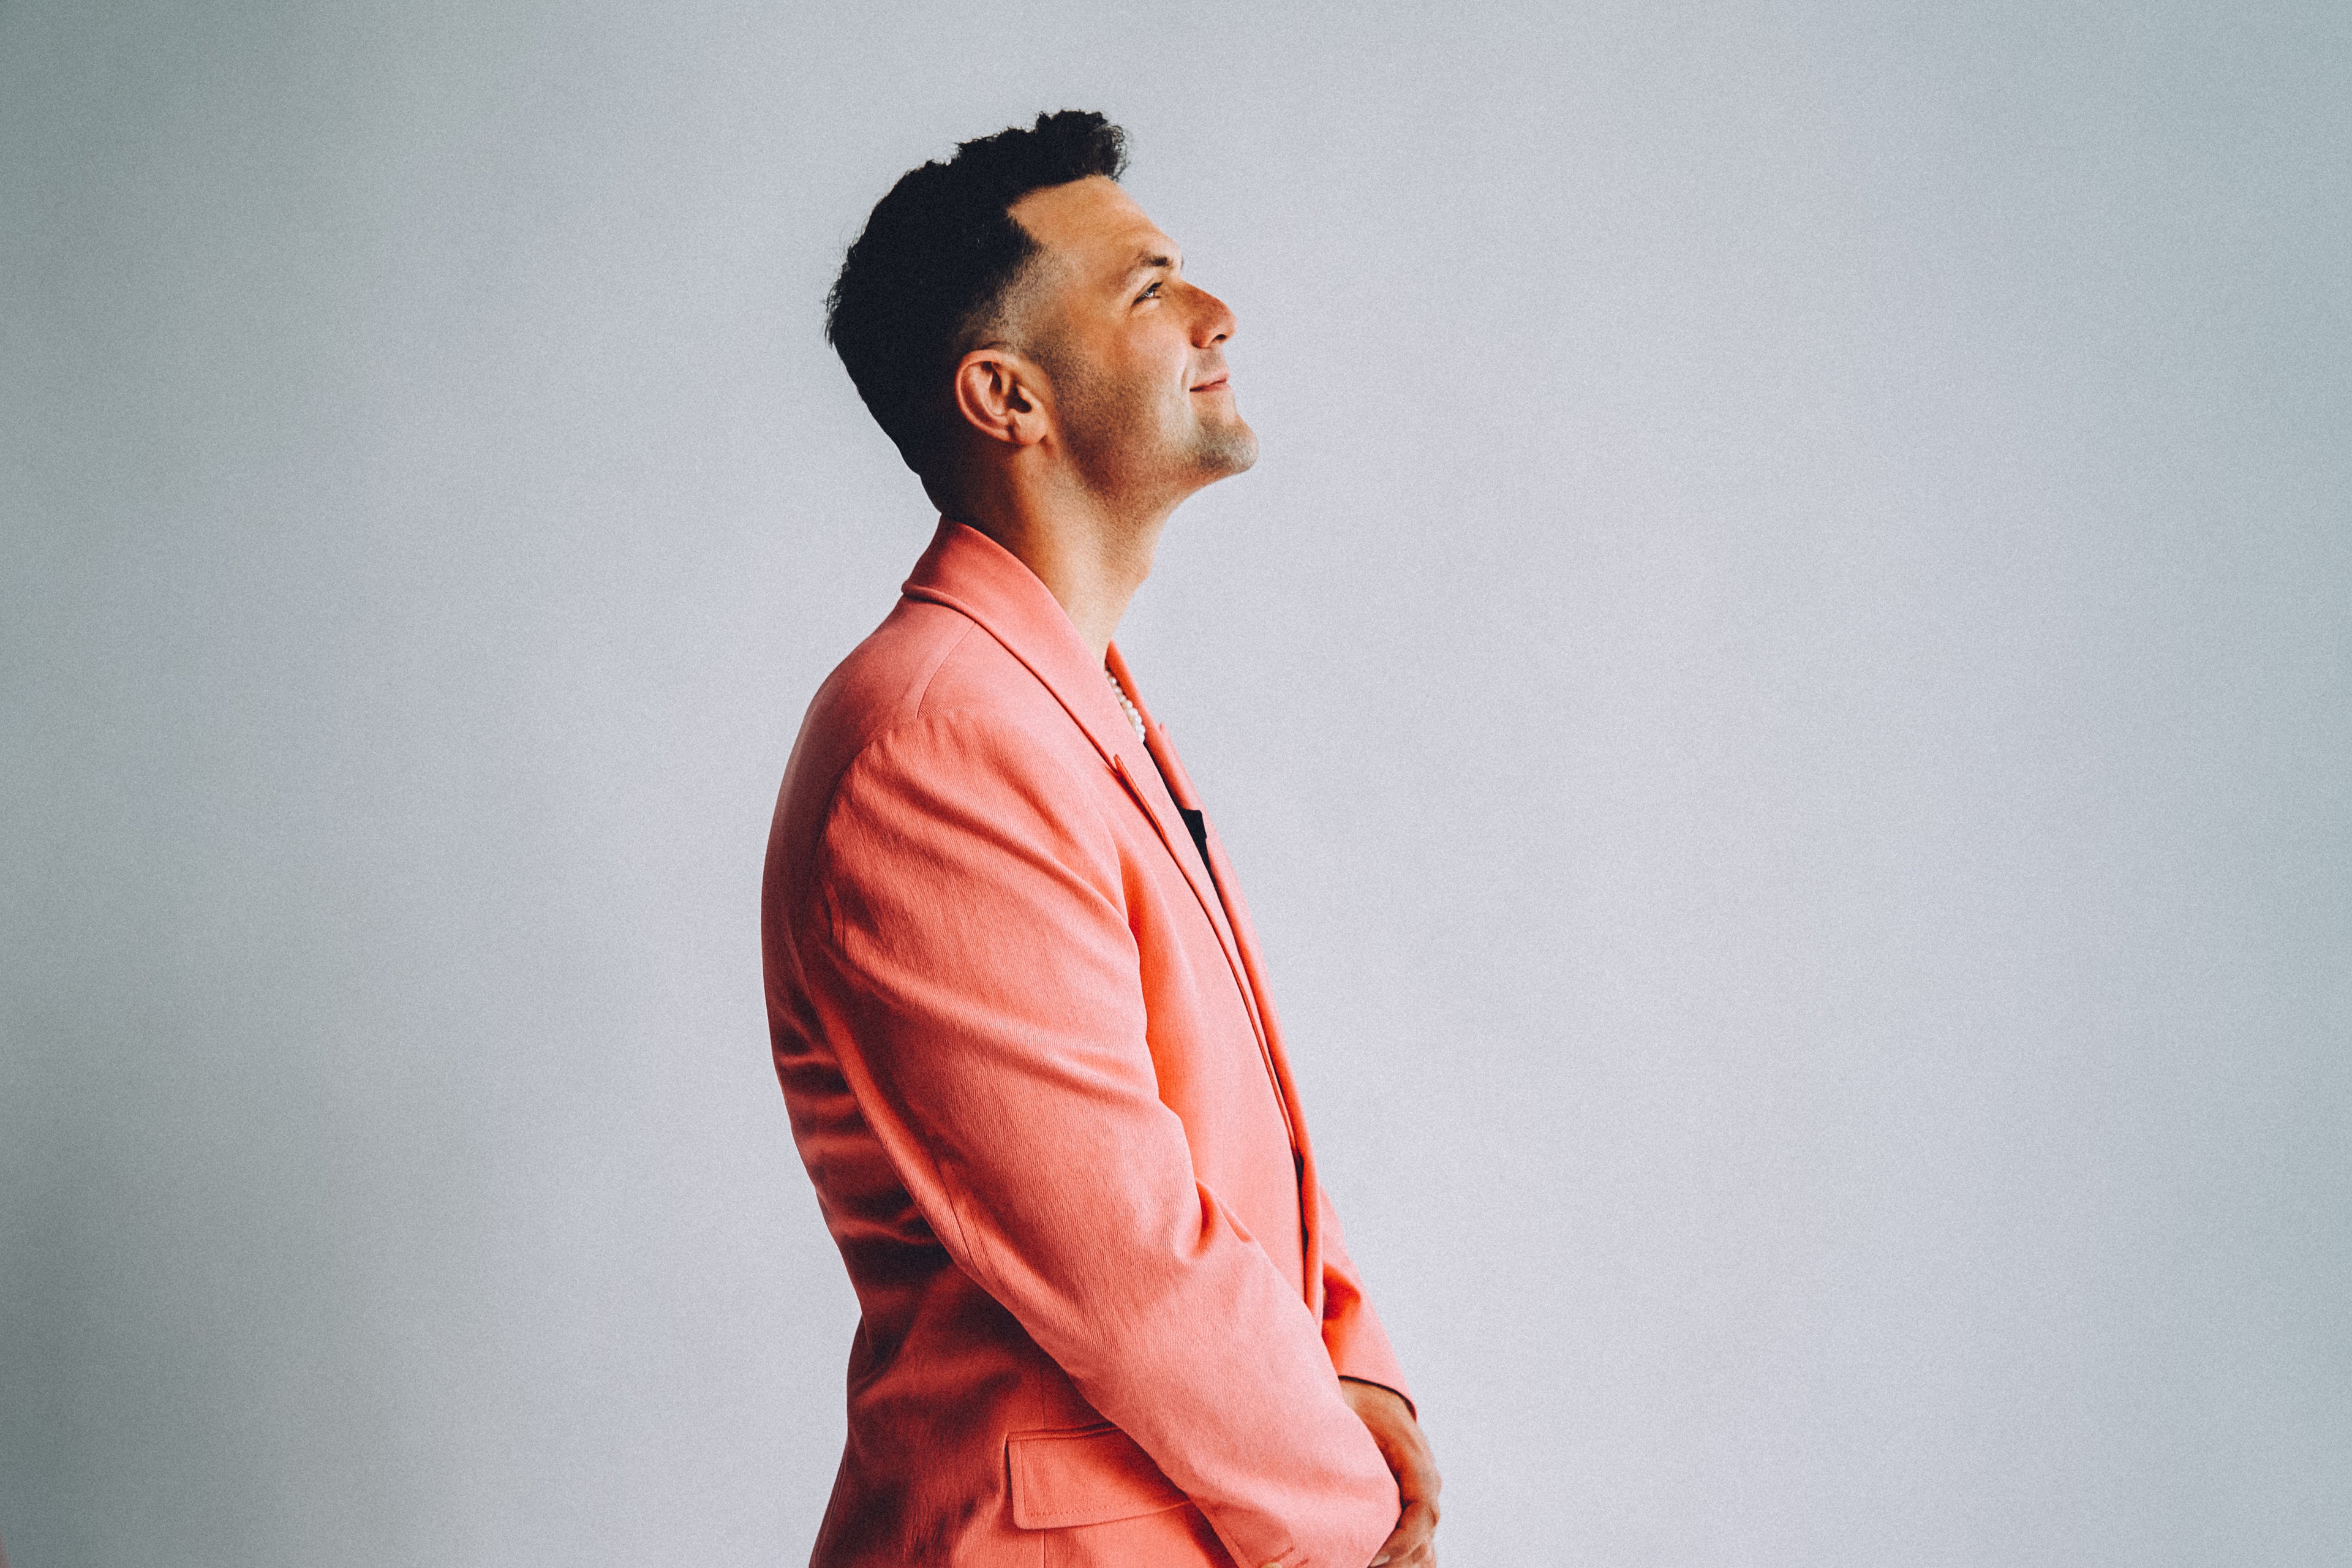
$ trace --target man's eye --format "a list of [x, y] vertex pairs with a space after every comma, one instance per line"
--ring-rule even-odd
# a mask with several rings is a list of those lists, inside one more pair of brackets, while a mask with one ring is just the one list
[[1139, 296], [1139, 302], [1143, 299], [1158, 297], [1164, 284], [1160, 281], [1155, 281], [1146, 287]]

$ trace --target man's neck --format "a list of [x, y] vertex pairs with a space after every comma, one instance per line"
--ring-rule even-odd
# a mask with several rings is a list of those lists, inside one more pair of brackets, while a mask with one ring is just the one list
[[1028, 566], [1058, 602], [1097, 660], [1103, 659], [1126, 609], [1151, 570], [1159, 539], [1172, 507], [1143, 519], [1124, 518], [1085, 497], [999, 496], [949, 514], [984, 533]]

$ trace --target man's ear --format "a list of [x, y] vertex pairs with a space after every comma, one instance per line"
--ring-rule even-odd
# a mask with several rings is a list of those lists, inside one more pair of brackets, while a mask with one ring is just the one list
[[1045, 437], [1047, 427], [1049, 401], [1041, 370], [1032, 362], [1004, 345], [988, 345], [967, 353], [957, 366], [952, 387], [959, 414], [970, 426], [988, 438], [1015, 446], [1031, 446]]

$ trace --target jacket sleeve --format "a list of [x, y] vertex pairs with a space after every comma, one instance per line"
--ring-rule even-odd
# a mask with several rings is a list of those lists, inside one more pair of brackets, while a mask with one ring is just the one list
[[1399, 1362], [1382, 1325], [1367, 1297], [1356, 1268], [1345, 1248], [1339, 1219], [1328, 1195], [1318, 1185], [1316, 1195], [1323, 1249], [1324, 1310], [1322, 1334], [1328, 1356], [1339, 1375], [1387, 1386], [1413, 1406], [1414, 1403]]
[[1182, 1123], [1160, 1100], [1147, 1040], [1138, 950], [1128, 924], [1123, 876], [1100, 791], [996, 718], [951, 713], [913, 721], [873, 741], [844, 773], [827, 816], [799, 949], [810, 989], [855, 1095], [916, 1203], [956, 1262], [1009, 1310], [1099, 1413], [1126, 1431], [1197, 1505], [1243, 1568], [1362, 1568], [1395, 1524], [1395, 1485], [1368, 1433], [1341, 1398], [1319, 1324], [1279, 1271], [1195, 1177]]

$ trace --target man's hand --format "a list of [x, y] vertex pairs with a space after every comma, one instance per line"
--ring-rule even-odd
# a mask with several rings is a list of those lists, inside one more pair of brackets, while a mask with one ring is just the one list
[[1433, 1533], [1439, 1518], [1437, 1500], [1442, 1482], [1430, 1447], [1404, 1398], [1384, 1386], [1342, 1376], [1340, 1393], [1368, 1429], [1396, 1479], [1402, 1508], [1397, 1526], [1371, 1560], [1371, 1568], [1435, 1568]]

